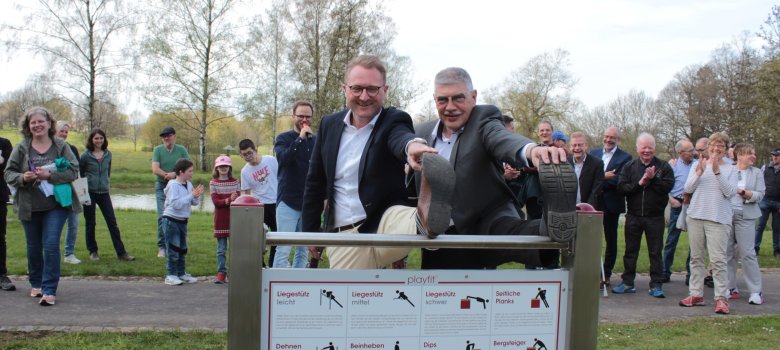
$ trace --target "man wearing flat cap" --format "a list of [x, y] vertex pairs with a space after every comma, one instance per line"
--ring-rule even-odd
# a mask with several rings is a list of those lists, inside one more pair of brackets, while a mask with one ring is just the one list
[[176, 133], [174, 127], [164, 127], [160, 133], [162, 144], [155, 147], [153, 151], [152, 162], [152, 171], [157, 177], [155, 184], [156, 202], [157, 206], [158, 222], [157, 233], [158, 257], [166, 258], [166, 240], [162, 228], [162, 216], [165, 200], [165, 195], [164, 190], [169, 180], [174, 179], [176, 175], [173, 170], [176, 163], [180, 158], [190, 159], [188, 152], [185, 147], [175, 144], [176, 138]]
[[772, 217], [772, 227], [773, 252], [774, 257], [780, 259], [780, 148], [776, 148], [771, 152], [772, 160], [771, 164], [766, 164], [763, 168], [764, 181], [766, 186], [766, 191], [763, 198], [759, 204], [762, 214], [756, 226], [756, 238], [755, 247], [756, 255], [758, 255], [763, 233], [771, 213]]

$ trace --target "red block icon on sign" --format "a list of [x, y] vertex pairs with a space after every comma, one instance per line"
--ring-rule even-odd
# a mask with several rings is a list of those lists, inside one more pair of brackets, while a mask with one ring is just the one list
[[466, 298], [460, 300], [460, 308], [463, 309], [470, 309], [470, 300]]
[[531, 308], [540, 308], [540, 299], [538, 299], [534, 298], [536, 299], [531, 299]]

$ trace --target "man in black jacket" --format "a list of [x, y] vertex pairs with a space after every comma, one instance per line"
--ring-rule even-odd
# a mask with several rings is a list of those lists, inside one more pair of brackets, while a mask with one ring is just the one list
[[642, 233], [646, 233], [646, 238], [650, 263], [650, 295], [657, 298], [665, 298], [662, 288], [663, 274], [662, 256], [664, 227], [665, 223], [664, 211], [668, 201], [668, 195], [674, 185], [674, 174], [670, 164], [655, 157], [655, 140], [653, 136], [647, 133], [641, 133], [637, 139], [637, 146], [638, 158], [629, 162], [623, 167], [618, 183], [618, 190], [626, 195], [627, 211], [624, 229], [625, 240], [624, 267], [621, 284], [612, 289], [614, 294], [633, 293], [637, 292], [634, 283], [638, 254], [640, 249]]
[[[306, 101], [297, 101], [294, 105], [292, 111], [293, 129], [279, 135], [276, 139], [274, 149], [278, 162], [278, 196], [276, 212], [277, 229], [281, 232], [301, 232], [301, 214], [305, 180], [316, 138], [310, 126], [313, 115], [313, 105]], [[276, 268], [291, 267], [289, 258], [291, 246], [277, 246], [276, 252], [272, 266]], [[305, 268], [308, 258], [308, 251], [306, 247], [295, 247], [292, 268]]]

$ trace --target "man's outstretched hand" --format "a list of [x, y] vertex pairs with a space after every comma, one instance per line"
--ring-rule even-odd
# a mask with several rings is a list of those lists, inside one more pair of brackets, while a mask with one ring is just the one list
[[531, 159], [534, 167], [539, 167], [542, 163], [547, 164], [551, 163], [554, 164], [561, 164], [567, 162], [567, 156], [565, 150], [561, 148], [553, 147], [545, 147], [537, 146], [530, 149], [530, 151], [526, 150], [531, 154], [526, 154], [527, 159]]

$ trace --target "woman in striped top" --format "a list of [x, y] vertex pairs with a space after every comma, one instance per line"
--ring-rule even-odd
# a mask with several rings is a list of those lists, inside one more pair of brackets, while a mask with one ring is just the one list
[[713, 272], [715, 295], [716, 313], [728, 314], [727, 290], [726, 247], [731, 226], [733, 213], [730, 201], [736, 192], [737, 182], [737, 172], [735, 167], [724, 159], [730, 138], [725, 133], [716, 132], [709, 139], [708, 148], [709, 158], [703, 158], [692, 168], [685, 185], [685, 192], [693, 195], [687, 211], [687, 222], [691, 253], [690, 265], [691, 273], [689, 288], [689, 296], [679, 302], [680, 307], [704, 306], [703, 289], [703, 280], [706, 275], [705, 254], [708, 253]]

